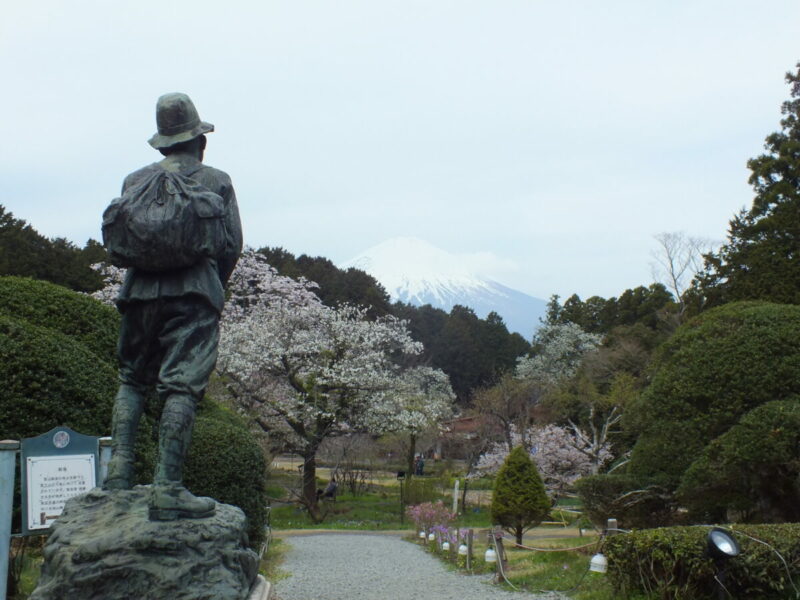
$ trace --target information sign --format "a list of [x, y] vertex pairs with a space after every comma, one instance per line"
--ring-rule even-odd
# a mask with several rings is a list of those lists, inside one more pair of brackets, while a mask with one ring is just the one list
[[91, 454], [76, 455], [27, 457], [26, 463], [27, 477], [27, 526], [28, 530], [47, 529], [55, 518], [62, 513], [66, 501], [72, 497], [90, 490], [96, 485], [95, 470], [95, 456]]
[[98, 450], [98, 438], [77, 433], [67, 427], [58, 427], [43, 435], [22, 440], [22, 485], [23, 533], [30, 533], [48, 529], [52, 523], [62, 512], [67, 501], [74, 496], [87, 492], [97, 485], [99, 465]]

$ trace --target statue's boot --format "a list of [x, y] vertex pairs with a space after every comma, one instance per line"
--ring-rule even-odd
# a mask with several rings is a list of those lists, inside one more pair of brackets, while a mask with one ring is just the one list
[[131, 489], [134, 479], [134, 464], [135, 458], [134, 447], [144, 402], [144, 396], [134, 388], [125, 384], [121, 384], [115, 400], [112, 417], [112, 456], [108, 466], [108, 472], [102, 488], [110, 490]]
[[184, 518], [204, 518], [214, 515], [216, 502], [210, 498], [193, 496], [182, 484], [183, 467], [190, 442], [195, 413], [195, 401], [191, 396], [174, 394], [167, 397], [161, 419], [159, 434], [159, 457], [149, 502], [149, 520], [168, 521]]

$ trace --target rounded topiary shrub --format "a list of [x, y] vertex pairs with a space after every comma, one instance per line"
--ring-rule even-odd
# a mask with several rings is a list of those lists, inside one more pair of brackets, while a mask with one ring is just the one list
[[494, 524], [498, 524], [515, 535], [517, 543], [521, 544], [524, 531], [539, 524], [548, 515], [551, 505], [541, 478], [535, 465], [531, 460], [528, 453], [521, 445], [511, 451], [496, 476], [491, 505], [491, 516]]
[[678, 497], [694, 514], [696, 519], [716, 521], [732, 518], [737, 521], [762, 522], [800, 521], [800, 415], [800, 396], [788, 400], [769, 402], [752, 410], [727, 432], [712, 442], [685, 473], [678, 491]]
[[112, 407], [117, 385], [116, 369], [109, 363], [101, 360], [82, 343], [58, 331], [38, 326], [0, 314], [0, 436], [5, 439], [18, 439], [40, 435], [59, 425], [66, 425], [83, 434], [100, 436], [108, 434]]
[[625, 417], [625, 426], [639, 435], [628, 470], [637, 477], [652, 478], [674, 490], [678, 485], [685, 471], [707, 444], [734, 426], [745, 413], [769, 401], [784, 399], [800, 392], [800, 306], [752, 302], [729, 304], [703, 313], [682, 326], [657, 352], [653, 367], [652, 382], [628, 410]]
[[103, 361], [116, 365], [116, 348], [119, 325], [119, 316], [115, 310], [89, 297], [48, 282], [18, 277], [0, 277], [0, 313], [29, 323], [58, 331], [82, 343]]
[[248, 533], [251, 544], [255, 545], [263, 539], [267, 503], [266, 486], [267, 463], [262, 449], [244, 423], [235, 415], [208, 400], [204, 400], [195, 423], [193, 438], [185, 468], [185, 485], [196, 495], [213, 497], [217, 501], [241, 507], [248, 519]]

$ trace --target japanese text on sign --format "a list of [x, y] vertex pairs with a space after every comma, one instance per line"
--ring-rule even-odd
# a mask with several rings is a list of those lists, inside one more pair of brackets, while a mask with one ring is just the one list
[[74, 496], [86, 492], [95, 487], [95, 457], [92, 453], [91, 454], [71, 455], [28, 457], [26, 466], [28, 487], [27, 525], [29, 530], [46, 529], [62, 512], [66, 501]]

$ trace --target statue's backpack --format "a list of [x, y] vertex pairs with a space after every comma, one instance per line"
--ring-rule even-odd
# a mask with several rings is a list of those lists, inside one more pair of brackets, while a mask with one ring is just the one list
[[154, 163], [143, 177], [124, 191], [121, 197], [114, 200], [103, 213], [102, 236], [112, 264], [121, 267], [134, 267], [141, 270], [158, 272], [189, 267], [206, 257], [217, 257], [225, 247], [224, 202], [221, 196], [209, 190], [190, 177], [198, 168], [188, 172], [172, 173]]

